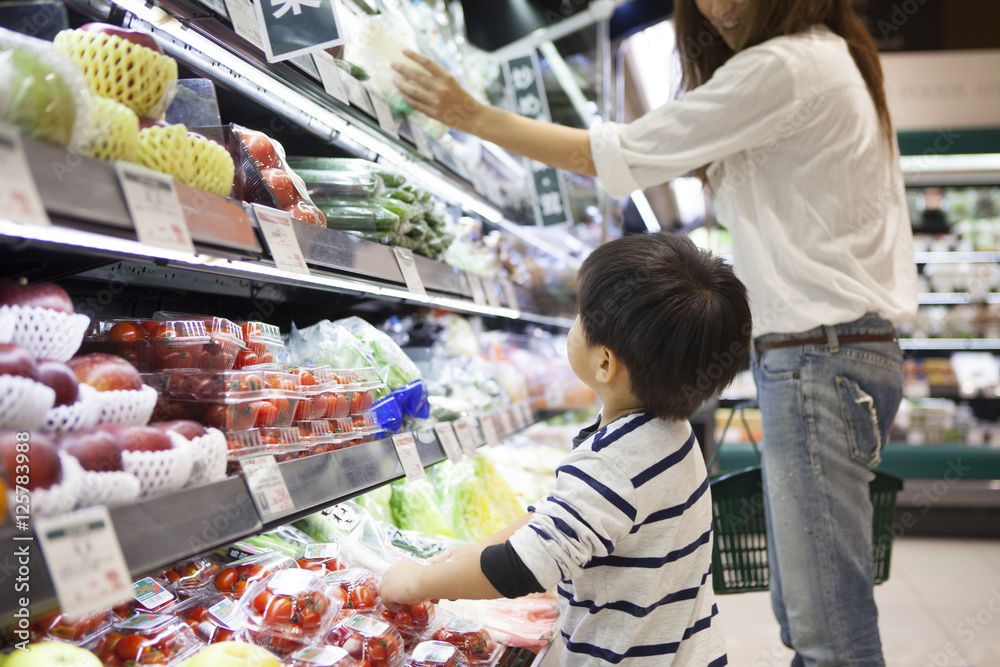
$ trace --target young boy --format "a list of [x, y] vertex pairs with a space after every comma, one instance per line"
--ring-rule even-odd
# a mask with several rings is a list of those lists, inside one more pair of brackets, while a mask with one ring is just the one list
[[648, 236], [628, 236], [599, 247], [584, 261], [579, 274], [579, 316], [568, 334], [568, 358], [573, 371], [604, 402], [600, 420], [574, 439], [575, 447], [558, 468], [556, 489], [520, 520], [482, 542], [454, 549], [426, 566], [409, 560], [397, 561], [382, 577], [382, 601], [399, 604], [434, 599], [515, 597], [557, 586], [562, 614], [563, 665], [624, 665], [628, 667], [716, 667], [727, 664], [724, 641], [717, 621], [711, 577], [712, 513], [706, 467], [688, 420], [702, 402], [722, 390], [742, 368], [750, 343], [751, 317], [745, 288], [725, 262], [697, 249], [687, 237], [664, 233]]

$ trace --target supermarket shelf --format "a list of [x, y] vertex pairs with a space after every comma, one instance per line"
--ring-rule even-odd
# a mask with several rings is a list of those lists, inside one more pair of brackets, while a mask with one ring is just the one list
[[902, 338], [898, 341], [902, 350], [991, 350], [1000, 349], [1000, 338]]
[[915, 260], [917, 264], [948, 263], [993, 263], [1000, 262], [1000, 252], [978, 251], [968, 252], [931, 251], [927, 252], [915, 252]]
[[[182, 559], [211, 550], [291, 521], [403, 477], [403, 469], [390, 438], [277, 464], [294, 504], [293, 510], [263, 519], [258, 512], [244, 478], [237, 476], [109, 510], [130, 573], [136, 578]], [[30, 561], [30, 599], [32, 612], [41, 612], [56, 605], [55, 594], [43, 560], [39, 554]], [[18, 533], [10, 519], [0, 529], [0, 582], [17, 571], [16, 548], [24, 543], [14, 539]], [[447, 456], [433, 429], [425, 429], [414, 434], [424, 468], [439, 464]], [[0, 601], [0, 626], [9, 625], [17, 608], [15, 596], [4, 596]], [[500, 419], [494, 419], [499, 437], [506, 437], [535, 421], [533, 416], [529, 423], [519, 422], [511, 429], [504, 429]], [[475, 438], [481, 445], [485, 441], [476, 419]]]
[[989, 304], [996, 304], [1000, 303], [1000, 293], [992, 292], [987, 294], [974, 296], [966, 292], [953, 292], [951, 293], [920, 293], [918, 296], [918, 304], [923, 305], [955, 305], [988, 303]]

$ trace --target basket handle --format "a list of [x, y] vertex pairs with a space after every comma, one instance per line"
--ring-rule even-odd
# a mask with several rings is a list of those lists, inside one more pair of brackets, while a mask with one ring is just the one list
[[732, 409], [721, 434], [717, 441], [712, 457], [706, 466], [707, 471], [711, 471], [720, 454], [725, 438], [734, 416], [738, 411], [746, 434], [759, 460], [761, 459], [760, 451], [757, 443], [753, 437], [746, 420], [744, 410], [746, 408], [755, 408], [759, 406], [756, 400], [750, 400], [735, 404]]

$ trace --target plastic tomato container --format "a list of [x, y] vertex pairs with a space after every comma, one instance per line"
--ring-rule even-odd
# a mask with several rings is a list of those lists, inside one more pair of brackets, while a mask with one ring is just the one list
[[79, 645], [87, 644], [98, 635], [111, 627], [113, 623], [117, 620], [111, 612], [107, 610], [78, 620], [71, 621], [65, 618], [60, 609], [56, 609], [37, 618], [33, 622], [30, 629], [32, 642], [47, 641], [57, 641]]
[[334, 594], [335, 588], [324, 582], [323, 578], [315, 572], [295, 568], [280, 571], [256, 581], [241, 598], [240, 607], [247, 618], [246, 637], [249, 641], [281, 655], [287, 655], [308, 646], [322, 642], [334, 624], [342, 603]]
[[231, 432], [227, 433], [227, 458], [231, 461], [235, 461], [239, 459], [269, 453], [268, 449], [261, 437], [260, 431], [256, 429]]
[[303, 437], [298, 427], [266, 428], [259, 429], [261, 441], [265, 448], [265, 452], [277, 455], [305, 451], [310, 447]]
[[240, 597], [255, 583], [276, 572], [297, 567], [295, 561], [288, 556], [278, 553], [267, 553], [238, 560], [221, 570], [214, 579], [214, 587], [219, 593], [231, 597]]
[[177, 593], [190, 595], [210, 584], [221, 569], [220, 565], [201, 557], [196, 557], [176, 564], [162, 571], [161, 576]]
[[413, 649], [405, 667], [465, 667], [469, 664], [462, 653], [454, 645], [444, 642], [429, 640], [420, 643]]
[[[334, 572], [348, 569], [348, 563], [340, 555], [339, 544], [323, 544], [315, 543], [306, 546], [297, 561], [298, 566], [303, 569], [315, 572], [324, 577]], [[343, 599], [340, 595], [335, 593], [339, 599]]]
[[106, 665], [128, 665], [132, 667], [143, 667], [147, 665], [170, 666], [177, 664], [194, 653], [203, 645], [186, 623], [172, 616], [143, 614], [119, 623], [87, 647]]
[[419, 603], [399, 605], [394, 605], [395, 611], [384, 607], [379, 615], [381, 619], [393, 624], [404, 638], [411, 639], [418, 637], [429, 630], [436, 617], [435, 605], [427, 600]]
[[294, 420], [297, 406], [301, 399], [297, 397], [291, 398], [279, 395], [261, 399], [254, 425], [259, 428], [275, 427], [280, 428], [290, 426]]
[[323, 577], [326, 582], [339, 588], [342, 593], [337, 594], [343, 605], [343, 614], [352, 613], [377, 612], [381, 604], [377, 579], [371, 571], [361, 568], [349, 568], [332, 572]]
[[161, 409], [158, 405], [157, 417], [161, 418], [178, 419], [191, 419], [226, 432], [242, 431], [254, 427], [263, 403], [261, 399], [250, 397], [234, 397], [211, 400], [181, 400], [167, 399]]
[[374, 412], [366, 412], [366, 413], [355, 415], [351, 417], [353, 432], [355, 436], [371, 435], [380, 431], [381, 427]]
[[502, 645], [497, 644], [486, 629], [484, 623], [478, 619], [462, 618], [453, 618], [442, 626], [433, 636], [433, 640], [445, 642], [454, 646], [464, 655], [470, 665], [490, 665], [495, 661], [503, 649]]
[[284, 346], [279, 327], [259, 321], [245, 321], [239, 323], [241, 330], [242, 339], [248, 351], [257, 357], [252, 361], [259, 364], [272, 363], [277, 360], [278, 353]]
[[164, 395], [172, 399], [202, 401], [217, 401], [236, 398], [259, 398], [267, 395], [263, 374], [252, 371], [178, 371], [147, 376], [153, 380], [146, 380], [147, 384], [157, 387]]
[[224, 318], [218, 317], [172, 312], [159, 311], [153, 314], [155, 319], [167, 321], [183, 321], [202, 322], [209, 338], [208, 342], [197, 365], [199, 369], [220, 371], [233, 369], [236, 358], [240, 351], [245, 348], [242, 338], [241, 327], [234, 322]]
[[203, 321], [142, 319], [138, 320], [112, 319], [93, 321], [80, 348], [80, 353], [102, 352], [118, 355], [129, 361], [141, 372], [154, 372], [178, 369], [198, 369], [203, 362], [210, 361], [211, 353], [202, 357], [211, 340]]
[[187, 624], [199, 639], [207, 643], [216, 643], [226, 641], [233, 641], [241, 639], [246, 620], [236, 603], [222, 594], [193, 597], [181, 604], [173, 613]]
[[332, 646], [313, 646], [301, 649], [289, 656], [285, 663], [286, 667], [358, 667], [360, 663], [350, 656], [344, 648]]
[[154, 577], [150, 576], [134, 581], [131, 586], [133, 600], [129, 603], [130, 611], [142, 614], [161, 614], [172, 610], [178, 604], [178, 599], [166, 580], [158, 576]]
[[373, 402], [373, 395], [371, 389], [362, 389], [347, 393], [349, 404], [349, 415], [356, 415], [363, 414], [371, 410]]
[[393, 626], [364, 614], [355, 614], [343, 620], [334, 627], [329, 636], [328, 643], [344, 648], [353, 659], [365, 662], [372, 667], [401, 667], [405, 661], [402, 638]]

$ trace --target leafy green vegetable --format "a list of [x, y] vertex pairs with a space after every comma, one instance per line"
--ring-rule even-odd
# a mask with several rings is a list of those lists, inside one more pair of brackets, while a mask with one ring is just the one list
[[424, 479], [412, 481], [401, 481], [393, 484], [390, 500], [390, 507], [394, 524], [404, 530], [418, 531], [428, 535], [438, 535], [446, 537], [453, 537], [454, 533], [452, 526], [438, 506], [433, 487]]

